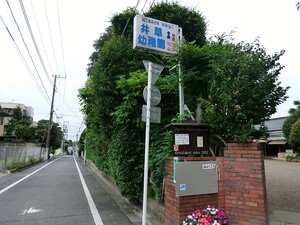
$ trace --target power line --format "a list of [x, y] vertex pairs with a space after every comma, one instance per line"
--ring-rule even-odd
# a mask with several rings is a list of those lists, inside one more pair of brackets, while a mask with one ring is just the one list
[[64, 71], [65, 78], [67, 73], [66, 72], [65, 59], [64, 54], [63, 41], [61, 27], [60, 13], [59, 9], [58, 0], [57, 1], [57, 5], [58, 19], [59, 25], [60, 37], [61, 45], [62, 55], [64, 70]]
[[51, 85], [53, 85], [50, 77], [44, 63], [42, 58], [38, 47], [33, 33], [32, 30], [30, 23], [28, 19], [28, 17], [24, 6], [22, 0], [19, 0], [22, 10], [27, 26], [32, 40], [37, 53], [40, 61], [44, 70], [45, 73]]
[[48, 27], [50, 35], [51, 42], [52, 46], [53, 54], [54, 54], [54, 58], [56, 65], [58, 74], [60, 74], [59, 71], [57, 60], [55, 52], [55, 48], [54, 47], [52, 35], [50, 25], [48, 16], [47, 9], [46, 5], [45, 0], [42, 2], [44, 3], [44, 7], [47, 20]]
[[[48, 102], [49, 104], [50, 102], [49, 96], [46, 96], [44, 92], [42, 90], [34, 75], [25, 59], [17, 44], [14, 39], [7, 26], [1, 15], [0, 14], [1, 20], [8, 33], [18, 53], [21, 58], [21, 59], [27, 70], [31, 76], [40, 92], [45, 98]], [[26, 46], [26, 43], [25, 44]]]
[[[24, 44], [30, 57], [35, 69], [38, 76], [42, 85], [46, 95], [49, 98], [46, 100], [50, 101], [50, 99], [47, 92], [42, 80], [35, 64], [31, 54], [24, 39], [24, 38], [20, 29], [14, 15], [8, 2], [9, 1], [6, 1], [9, 7], [11, 13], [13, 17], [15, 23], [22, 38]], [[12, 36], [11, 33], [10, 36]], [[15, 42], [14, 39], [13, 41]]]
[[[122, 36], [124, 34], [130, 21], [130, 17], [129, 17], [124, 28], [122, 32]], [[140, 2], [140, 0], [137, 0], [137, 3], [134, 9], [135, 12]]]
[[[31, 0], [30, 0], [31, 6], [35, 20], [35, 21], [37, 25], [38, 30], [42, 44], [43, 48], [46, 58], [48, 65], [50, 69], [51, 74], [53, 74], [49, 59], [45, 46], [42, 35], [41, 34], [40, 28], [39, 25], [35, 12], [33, 5]], [[53, 85], [53, 83], [51, 79], [50, 78], [51, 82], [51, 85]]]

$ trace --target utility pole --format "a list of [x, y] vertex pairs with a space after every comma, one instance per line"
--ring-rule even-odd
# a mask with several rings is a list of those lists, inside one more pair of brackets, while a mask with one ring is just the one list
[[52, 97], [50, 113], [50, 117], [49, 119], [47, 135], [46, 146], [46, 156], [45, 160], [48, 161], [48, 154], [50, 142], [50, 136], [52, 125], [53, 114], [54, 100], [56, 84], [57, 75], [54, 76], [54, 81]]

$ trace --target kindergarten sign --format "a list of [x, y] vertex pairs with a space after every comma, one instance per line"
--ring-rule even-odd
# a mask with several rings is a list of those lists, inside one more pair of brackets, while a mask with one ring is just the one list
[[179, 40], [179, 29], [177, 25], [139, 15], [136, 15], [134, 19], [133, 47], [133, 49], [148, 49], [152, 51], [160, 53], [164, 53], [173, 55], [178, 53], [177, 49], [177, 45]]

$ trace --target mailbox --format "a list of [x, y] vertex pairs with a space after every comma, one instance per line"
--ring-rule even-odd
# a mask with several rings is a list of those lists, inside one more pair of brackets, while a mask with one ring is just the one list
[[210, 128], [208, 124], [190, 123], [172, 123], [173, 137], [173, 156], [207, 156], [209, 153], [209, 136]]
[[218, 193], [218, 167], [216, 161], [187, 161], [185, 162], [177, 162], [174, 166], [174, 171], [177, 177], [174, 177], [174, 181], [176, 184], [176, 196], [184, 196], [204, 194]]

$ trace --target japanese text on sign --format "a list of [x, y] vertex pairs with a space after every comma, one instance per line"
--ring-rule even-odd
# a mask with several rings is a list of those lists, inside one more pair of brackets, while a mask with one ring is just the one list
[[134, 19], [134, 29], [133, 44], [133, 48], [144, 48], [163, 53], [173, 54], [177, 54], [177, 48], [176, 46], [179, 39], [178, 34], [178, 27], [177, 25], [158, 20], [146, 17], [140, 15], [136, 15]]

